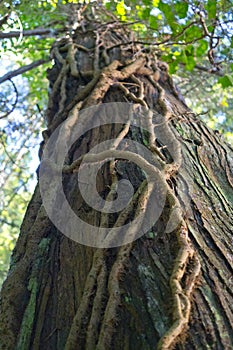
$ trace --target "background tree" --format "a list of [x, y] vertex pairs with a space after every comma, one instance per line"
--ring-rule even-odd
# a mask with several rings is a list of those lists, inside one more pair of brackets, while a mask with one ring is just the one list
[[[97, 143], [110, 138], [121, 140], [125, 136], [146, 145], [154, 154], [152, 176], [159, 168], [158, 179], [167, 190], [166, 204], [158, 221], [147, 234], [133, 243], [112, 249], [96, 249], [79, 245], [62, 235], [49, 220], [43, 208], [38, 186], [29, 206], [13, 256], [10, 274], [2, 289], [2, 348], [38, 348], [100, 348], [153, 348], [157, 345], [164, 349], [176, 345], [179, 349], [187, 336], [185, 348], [232, 348], [232, 294], [229, 282], [232, 272], [232, 250], [231, 231], [232, 197], [231, 148], [212, 132], [188, 109], [170, 77], [166, 65], [156, 58], [164, 52], [162, 59], [175, 61], [175, 57], [182, 56], [179, 62], [169, 62], [172, 70], [180, 62], [190, 69], [190, 65], [195, 59], [196, 45], [187, 59], [187, 52], [178, 54], [166, 47], [167, 42], [174, 48], [191, 44], [183, 36], [191, 26], [190, 18], [182, 25], [163, 2], [155, 4], [164, 15], [165, 29], [170, 28], [172, 33], [161, 32], [159, 27], [154, 29], [161, 35], [155, 39], [151, 49], [149, 33], [142, 30], [145, 23], [135, 23], [131, 25], [126, 21], [128, 8], [121, 2], [116, 4], [108, 3], [108, 11], [98, 3], [95, 13], [77, 12], [68, 25], [69, 34], [55, 43], [52, 48], [53, 68], [48, 71], [51, 92], [47, 111], [48, 129], [44, 132], [45, 142], [57, 126], [75, 111], [80, 113], [86, 107], [104, 102], [128, 102], [134, 105], [138, 114], [143, 107], [153, 110], [155, 119], [147, 119], [152, 133], [143, 132], [143, 127], [135, 128], [126, 123], [120, 126], [107, 126], [100, 132], [96, 130], [90, 131], [72, 147], [63, 170], [65, 191], [74, 210], [92, 225], [115, 225], [134, 219], [139, 213], [148, 208], [148, 199], [145, 195], [145, 175], [138, 165], [147, 170], [152, 168], [137, 157], [122, 161], [123, 155], [118, 153], [118, 161], [105, 164], [97, 178], [98, 190], [105, 199], [115, 195], [112, 186], [121, 178], [129, 179], [134, 187], [135, 195], [128, 210], [107, 217], [89, 207], [83, 202], [77, 187], [78, 156], [85, 154]], [[210, 33], [206, 31], [206, 21], [214, 11], [208, 2], [206, 8], [196, 9], [197, 27], [203, 30], [203, 36], [191, 38], [194, 45], [207, 36], [209, 46], [202, 44], [213, 66], [212, 73], [223, 74], [214, 56]], [[155, 15], [150, 14], [152, 3], [144, 4], [143, 11], [137, 7], [138, 16], [149, 18], [150, 24], [155, 26]], [[220, 82], [230, 85], [231, 77], [222, 76]], [[170, 221], [177, 224], [171, 233], [166, 229]], [[129, 30], [130, 26], [138, 32], [139, 38], [132, 37]], [[115, 8], [121, 18], [121, 22], [111, 16]], [[185, 16], [191, 16], [191, 7], [187, 3]], [[183, 17], [185, 12], [177, 5], [175, 9]], [[183, 167], [180, 163], [180, 149], [182, 149]], [[192, 317], [190, 319], [190, 308], [193, 297]], [[66, 10], [75, 13], [73, 5]], [[126, 326], [122, 327], [121, 320], [126, 320]], [[201, 265], [202, 275], [198, 274]], [[186, 335], [188, 323], [190, 328]]]

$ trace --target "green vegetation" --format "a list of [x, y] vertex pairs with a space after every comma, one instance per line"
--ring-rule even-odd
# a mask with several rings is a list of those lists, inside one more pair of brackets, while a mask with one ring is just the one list
[[[46, 69], [52, 65], [49, 54], [53, 41], [65, 35], [71, 35], [75, 30], [78, 20], [74, 7], [84, 1], [46, 0], [48, 1], [11, 0], [0, 3], [0, 53], [2, 62], [0, 70], [0, 81], [1, 85], [0, 96], [0, 185], [0, 286], [5, 276], [11, 251], [14, 246], [25, 209], [31, 194], [35, 180], [35, 170], [39, 161], [37, 155], [41, 130], [45, 128], [44, 114], [46, 109], [48, 85], [46, 78]], [[144, 42], [149, 51], [153, 46], [159, 59], [167, 62], [174, 79], [190, 107], [211, 127], [224, 134], [229, 142], [233, 142], [233, 116], [231, 112], [233, 107], [233, 25], [232, 0], [177, 1], [161, 0], [124, 0], [120, 1], [98, 1], [99, 5], [102, 9], [102, 15], [98, 14], [101, 23], [108, 14], [110, 22], [114, 16], [118, 18], [122, 26], [127, 25], [135, 32], [135, 41]], [[15, 70], [30, 64], [35, 67], [27, 67], [21, 76]], [[8, 71], [9, 75], [3, 78]]]

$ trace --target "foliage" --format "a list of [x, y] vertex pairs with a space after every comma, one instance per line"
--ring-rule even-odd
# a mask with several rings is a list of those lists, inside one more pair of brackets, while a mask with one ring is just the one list
[[[154, 0], [129, 1], [107, 2], [107, 8], [117, 14], [124, 21], [135, 21], [132, 27], [136, 31], [138, 40], [145, 40], [158, 48], [158, 58], [169, 63], [170, 74], [179, 74], [179, 85], [183, 94], [188, 98], [190, 107], [199, 114], [208, 111], [208, 116], [204, 118], [210, 126], [223, 132], [229, 141], [233, 142], [233, 117], [231, 112], [232, 108], [233, 74], [233, 23], [232, 2], [227, 0], [217, 1], [171, 1]], [[188, 88], [191, 93], [186, 93]]]
[[[42, 124], [40, 120], [36, 104], [28, 104], [26, 98], [30, 92], [27, 86], [27, 79], [17, 78], [15, 83], [24, 87], [24, 92], [21, 88], [18, 94], [18, 103], [13, 113], [8, 116], [8, 120], [1, 120], [0, 129], [0, 187], [0, 257], [0, 286], [5, 277], [10, 258], [10, 253], [13, 248], [17, 238], [20, 226], [27, 204], [30, 199], [32, 190], [34, 186], [32, 182], [38, 160], [32, 160], [33, 149], [38, 146], [38, 129]], [[4, 96], [10, 93], [7, 84], [2, 84], [2, 95]], [[36, 96], [32, 93], [31, 100], [37, 101]]]
[[[152, 46], [156, 51], [158, 58], [167, 62], [177, 84], [180, 88], [188, 103], [211, 127], [225, 133], [229, 141], [233, 139], [232, 113], [233, 101], [232, 95], [233, 89], [233, 17], [231, 0], [178, 1], [162, 0], [126, 0], [112, 1], [107, 0], [96, 3], [99, 8], [103, 7], [101, 20], [112, 20], [113, 15], [121, 21], [122, 25], [128, 24], [134, 32], [136, 41], [144, 42], [149, 50]], [[46, 70], [52, 63], [46, 63], [25, 73], [21, 79], [16, 77], [1, 84], [0, 101], [1, 110], [0, 119], [0, 128], [1, 144], [0, 148], [1, 170], [1, 195], [0, 210], [1, 214], [0, 245], [0, 280], [4, 276], [9, 255], [9, 250], [13, 247], [19, 228], [20, 222], [28, 200], [31, 187], [29, 185], [32, 174], [30, 167], [32, 160], [29, 149], [39, 145], [39, 132], [46, 126], [43, 117], [47, 102], [47, 89]], [[53, 41], [60, 36], [72, 34], [78, 24], [74, 8], [85, 1], [57, 0], [42, 0], [38, 1], [20, 0], [10, 0], [0, 3], [0, 56], [12, 64], [3, 64], [0, 73], [5, 74], [6, 70], [11, 71], [41, 59], [47, 59]], [[4, 33], [19, 31], [9, 38]], [[34, 163], [38, 163], [38, 158], [34, 154], [33, 159]], [[29, 30], [33, 31], [29, 36]]]

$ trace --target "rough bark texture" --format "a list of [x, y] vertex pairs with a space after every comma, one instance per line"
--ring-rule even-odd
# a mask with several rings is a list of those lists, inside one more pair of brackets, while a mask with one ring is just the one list
[[[127, 102], [148, 107], [163, 118], [155, 138], [139, 129], [125, 130], [126, 126], [107, 126], [102, 130], [93, 129], [73, 146], [64, 173], [64, 188], [74, 210], [89, 222], [96, 225], [107, 218], [86, 206], [78, 190], [75, 160], [101, 141], [111, 138], [117, 138], [124, 129], [128, 138], [133, 138], [147, 145], [161, 161], [161, 175], [168, 188], [166, 204], [160, 217], [149, 233], [130, 244], [110, 249], [99, 249], [83, 246], [65, 237], [50, 221], [43, 207], [38, 186], [27, 209], [19, 238], [13, 254], [9, 275], [3, 286], [1, 297], [0, 338], [1, 349], [57, 349], [106, 349], [199, 349], [233, 349], [233, 281], [232, 274], [233, 246], [232, 234], [233, 170], [232, 149], [220, 137], [206, 127], [185, 105], [176, 90], [164, 64], [157, 61], [151, 51], [134, 44], [127, 29], [116, 22], [88, 24], [84, 19], [80, 28], [71, 36], [57, 42], [51, 50], [56, 64], [48, 73], [51, 89], [47, 114], [48, 120], [48, 130], [44, 132], [45, 142], [56, 127], [65, 120], [74, 106], [79, 110], [95, 104], [110, 102]], [[109, 188], [119, 175], [129, 179], [137, 192], [145, 176], [133, 162], [120, 160], [115, 163], [106, 163], [98, 177], [98, 191], [106, 198], [109, 194]], [[135, 216], [147, 202], [141, 189], [136, 203], [127, 214], [125, 221]], [[165, 229], [175, 205], [182, 209], [172, 218], [179, 221], [176, 229], [169, 233]], [[172, 143], [165, 148], [159, 147], [163, 134], [170, 135]], [[119, 214], [113, 214], [108, 221], [114, 227]], [[182, 162], [179, 154], [171, 147], [181, 147]], [[110, 171], [117, 164], [118, 173]]]

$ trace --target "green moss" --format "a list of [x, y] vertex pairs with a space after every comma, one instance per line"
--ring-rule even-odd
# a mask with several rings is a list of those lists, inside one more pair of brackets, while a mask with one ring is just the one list
[[180, 124], [177, 124], [176, 127], [176, 129], [181, 136], [184, 137], [185, 136], [185, 132], [182, 128]]
[[30, 296], [29, 301], [24, 313], [23, 320], [21, 326], [20, 333], [16, 350], [23, 350], [30, 349], [31, 336], [33, 331], [34, 321], [36, 309], [37, 296], [39, 288], [38, 279], [39, 272], [43, 265], [44, 260], [47, 258], [47, 254], [49, 250], [49, 244], [51, 240], [50, 238], [42, 238], [38, 246], [37, 254], [34, 262], [28, 286], [28, 290], [30, 291]]
[[31, 278], [29, 282], [28, 289], [31, 292], [29, 302], [26, 308], [21, 326], [19, 339], [18, 342], [16, 349], [19, 350], [25, 349], [30, 349], [30, 344], [33, 327], [34, 320], [36, 307], [36, 301], [37, 297], [38, 285], [36, 278]]
[[152, 231], [151, 231], [147, 233], [147, 237], [150, 239], [154, 239], [156, 237], [156, 233]]
[[49, 244], [51, 239], [49, 238], [42, 238], [39, 244], [39, 248], [41, 253], [43, 252], [47, 252], [49, 247]]

